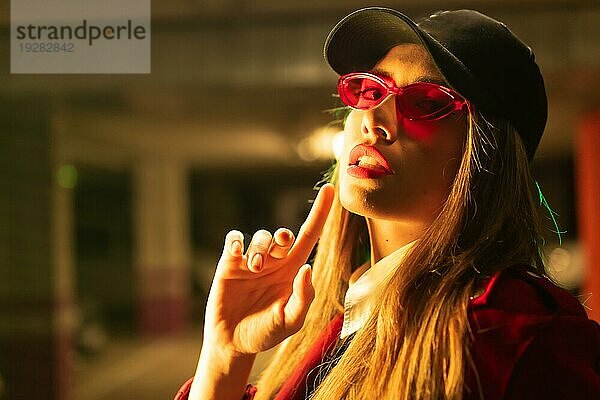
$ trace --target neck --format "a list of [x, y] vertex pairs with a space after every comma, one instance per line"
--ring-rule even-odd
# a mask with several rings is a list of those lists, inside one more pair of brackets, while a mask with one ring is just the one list
[[372, 265], [401, 247], [419, 238], [426, 226], [424, 223], [394, 221], [366, 218], [370, 240], [371, 254], [371, 265]]

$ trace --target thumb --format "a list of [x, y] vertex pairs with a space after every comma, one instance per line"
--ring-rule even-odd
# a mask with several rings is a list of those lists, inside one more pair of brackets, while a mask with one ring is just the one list
[[295, 277], [293, 283], [293, 291], [284, 308], [284, 318], [286, 330], [292, 334], [300, 330], [304, 323], [308, 311], [315, 296], [315, 292], [312, 283], [312, 273], [310, 265], [306, 264], [300, 268]]

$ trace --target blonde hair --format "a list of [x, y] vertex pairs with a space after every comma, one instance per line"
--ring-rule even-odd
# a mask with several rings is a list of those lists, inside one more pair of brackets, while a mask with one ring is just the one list
[[[311, 399], [318, 400], [357, 399], [461, 399], [466, 391], [481, 394], [481, 387], [466, 387], [465, 376], [471, 372], [477, 375], [469, 355], [470, 334], [467, 313], [469, 299], [478, 289], [484, 277], [516, 264], [527, 264], [543, 275], [544, 269], [540, 252], [540, 231], [533, 191], [534, 185], [523, 144], [516, 131], [504, 120], [487, 120], [481, 113], [469, 111], [469, 126], [462, 159], [448, 197], [440, 213], [405, 257], [386, 287], [382, 289], [370, 318], [356, 334], [339, 360], [320, 384]], [[303, 357], [306, 351], [335, 315], [343, 311], [343, 299], [352, 270], [357, 267], [356, 254], [365, 238], [365, 219], [343, 209], [336, 195], [333, 208], [326, 223], [313, 264], [316, 297], [302, 329], [283, 343], [258, 383], [257, 400], [271, 399]], [[331, 176], [336, 187], [337, 167]]]

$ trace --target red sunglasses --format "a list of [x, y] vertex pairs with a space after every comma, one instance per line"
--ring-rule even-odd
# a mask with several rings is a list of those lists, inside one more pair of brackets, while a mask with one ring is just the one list
[[415, 121], [426, 121], [438, 120], [445, 117], [458, 110], [462, 110], [468, 102], [453, 90], [435, 83], [423, 82], [418, 82], [399, 88], [379, 76], [366, 72], [356, 72], [340, 76], [338, 83], [338, 92], [343, 103], [356, 110], [369, 110], [378, 106], [391, 95], [396, 95], [396, 110], [398, 118], [403, 117]]

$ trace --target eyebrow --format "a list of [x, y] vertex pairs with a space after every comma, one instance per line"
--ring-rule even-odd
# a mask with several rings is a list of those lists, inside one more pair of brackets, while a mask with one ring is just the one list
[[391, 74], [386, 71], [376, 68], [370, 70], [371, 73], [378, 75], [383, 77], [392, 78]]
[[444, 80], [440, 78], [436, 77], [426, 76], [420, 76], [414, 81], [417, 82], [423, 82], [434, 83], [443, 86], [448, 86], [448, 83]]
[[[426, 75], [422, 75], [417, 78], [414, 82], [423, 82], [434, 83], [443, 86], [448, 86], [448, 83], [444, 80], [440, 78]], [[373, 68], [370, 72], [380, 76], [388, 78], [393, 80], [393, 78], [389, 72], [377, 68]]]

